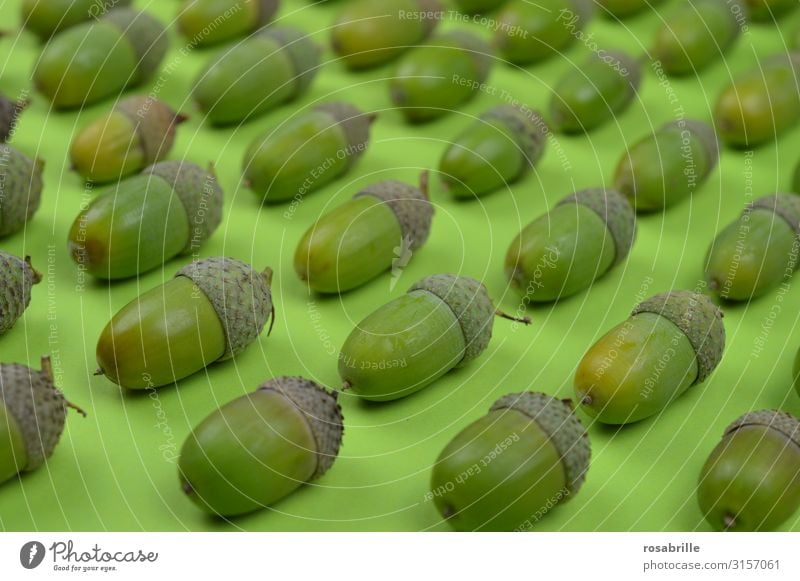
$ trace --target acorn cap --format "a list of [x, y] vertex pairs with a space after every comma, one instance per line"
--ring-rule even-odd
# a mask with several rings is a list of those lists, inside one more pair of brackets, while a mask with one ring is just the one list
[[261, 27], [266, 25], [271, 22], [279, 8], [280, 0], [258, 0], [258, 26]]
[[25, 224], [39, 208], [43, 184], [42, 180], [43, 164], [40, 160], [33, 160], [7, 144], [0, 144], [0, 159], [5, 162], [0, 164], [0, 182], [2, 186], [0, 198], [0, 238], [21, 230]]
[[29, 105], [30, 101], [27, 99], [12, 101], [0, 93], [0, 143], [5, 143], [12, 134], [20, 113]]
[[[478, 35], [470, 31], [462, 29], [455, 29], [439, 34], [436, 38], [436, 40], [442, 41], [445, 46], [452, 44], [459, 45], [467, 52], [473, 61], [476, 74], [476, 80], [481, 83], [487, 80], [493, 61], [493, 53], [489, 44]], [[438, 43], [434, 40], [430, 44], [436, 46]]]
[[67, 403], [61, 392], [54, 387], [52, 373], [48, 357], [42, 357], [42, 371], [37, 371], [20, 364], [0, 364], [0, 399], [17, 423], [22, 434], [28, 458], [24, 471], [31, 471], [41, 466], [52, 453], [58, 442], [65, 424]]
[[522, 149], [528, 163], [528, 168], [534, 166], [541, 158], [544, 152], [549, 129], [540, 112], [508, 104], [494, 106], [479, 117], [484, 121], [497, 120], [508, 126], [518, 146]]
[[313, 381], [300, 377], [283, 376], [271, 379], [260, 385], [258, 389], [276, 392], [288, 398], [305, 417], [316, 443], [317, 467], [311, 479], [315, 479], [323, 475], [331, 466], [337, 457], [341, 444], [343, 433], [343, 418], [341, 408], [337, 402], [338, 393], [328, 391]]
[[441, 17], [435, 17], [431, 18], [427, 15], [438, 14], [444, 14], [444, 5], [438, 0], [416, 0], [416, 2], [421, 23], [423, 27], [423, 35], [419, 40], [421, 41], [427, 38], [437, 26]]
[[24, 312], [31, 300], [31, 290], [32, 286], [41, 282], [41, 274], [32, 268], [29, 256], [23, 260], [11, 254], [0, 251], [0, 335], [9, 330]]
[[693, 119], [685, 119], [680, 121], [673, 121], [666, 124], [663, 128], [670, 128], [674, 127], [688, 130], [702, 145], [709, 162], [708, 173], [717, 165], [720, 155], [720, 141], [713, 127], [704, 121]]
[[198, 260], [182, 268], [176, 275], [188, 277], [207, 297], [215, 309], [223, 328], [226, 338], [226, 349], [220, 360], [228, 359], [237, 355], [258, 337], [273, 310], [270, 288], [272, 270], [268, 268], [262, 273], [257, 272], [249, 265], [233, 258], [223, 257], [215, 257]]
[[523, 392], [504, 395], [493, 404], [489, 411], [513, 409], [526, 415], [538, 425], [548, 436], [562, 459], [569, 494], [567, 499], [577, 493], [583, 484], [590, 464], [591, 452], [590, 440], [584, 427], [573, 411], [570, 403], [539, 392]]
[[723, 437], [727, 436], [744, 427], [751, 426], [762, 426], [776, 431], [780, 433], [797, 446], [800, 447], [800, 420], [788, 413], [778, 410], [762, 410], [747, 413], [736, 420], [726, 428]]
[[478, 281], [469, 277], [450, 274], [439, 274], [426, 277], [412, 285], [407, 292], [421, 290], [429, 292], [441, 299], [451, 310], [459, 322], [465, 341], [465, 354], [457, 366], [462, 366], [479, 356], [486, 348], [491, 338], [495, 308], [484, 285]]
[[134, 96], [119, 101], [114, 108], [131, 121], [136, 128], [145, 157], [145, 165], [152, 164], [168, 153], [174, 142], [176, 125], [185, 119], [176, 113], [166, 104], [151, 96]]
[[270, 27], [263, 30], [259, 34], [276, 42], [287, 55], [293, 65], [295, 75], [293, 79], [295, 88], [293, 97], [297, 97], [306, 91], [311, 84], [319, 69], [322, 50], [320, 46], [312, 40], [308, 33], [296, 28], [285, 26]]
[[409, 241], [409, 249], [413, 251], [422, 246], [429, 237], [434, 209], [428, 198], [420, 189], [396, 180], [388, 180], [369, 185], [356, 194], [354, 198], [371, 196], [384, 202], [394, 214], [399, 223], [403, 238]]
[[[770, 211], [783, 218], [796, 234], [800, 236], [800, 197], [796, 194], [788, 194], [776, 193], [769, 195], [763, 196], [754, 201], [752, 205], [752, 209], [765, 209]], [[745, 208], [745, 212], [750, 211]]]
[[347, 152], [347, 158], [349, 166], [353, 165], [356, 161], [366, 150], [369, 141], [370, 127], [375, 118], [374, 114], [367, 114], [347, 102], [330, 102], [315, 106], [314, 110], [324, 112], [332, 116], [343, 132], [348, 145]]
[[146, 12], [125, 8], [115, 8], [104, 14], [101, 20], [108, 22], [118, 28], [131, 45], [137, 57], [137, 75], [133, 82], [142, 82], [151, 76], [158, 68], [169, 48], [169, 38], [162, 23]]
[[211, 236], [221, 222], [222, 218], [224, 195], [215, 176], [211, 173], [190, 162], [176, 160], [157, 163], [145, 169], [143, 173], [150, 173], [160, 177], [168, 183], [180, 200], [185, 210], [190, 228], [190, 235], [183, 252], [196, 248]]
[[605, 223], [615, 245], [615, 257], [614, 264], [620, 263], [627, 257], [636, 237], [636, 220], [635, 211], [626, 197], [614, 189], [607, 189], [598, 188], [579, 191], [559, 201], [557, 206], [572, 203], [583, 205], [595, 212]]
[[725, 329], [722, 321], [723, 313], [709, 298], [701, 294], [685, 290], [675, 290], [656, 295], [642, 302], [633, 309], [632, 316], [647, 312], [657, 314], [667, 318], [681, 330], [689, 340], [696, 354], [698, 365], [698, 373], [693, 385], [703, 382], [716, 367], [721, 360], [725, 344]]

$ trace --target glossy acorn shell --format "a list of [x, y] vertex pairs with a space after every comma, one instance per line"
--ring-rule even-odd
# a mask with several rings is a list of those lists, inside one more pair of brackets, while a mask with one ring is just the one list
[[177, 28], [181, 35], [192, 42], [192, 46], [206, 47], [246, 36], [250, 33], [268, 24], [274, 16], [280, 4], [280, 0], [184, 0], [177, 16]]
[[15, 476], [23, 470], [28, 460], [24, 439], [18, 423], [13, 416], [7, 409], [5, 405], [0, 405], [0, 485]]
[[45, 163], [38, 159], [32, 159], [9, 144], [0, 144], [0, 159], [4, 161], [0, 165], [0, 184], [2, 184], [2, 195], [0, 199], [0, 239], [18, 232], [24, 229], [28, 221], [32, 218], [39, 208], [43, 186], [42, 176]]
[[655, 7], [663, 2], [663, 0], [597, 0], [598, 8], [598, 12], [613, 19], [623, 19], [643, 13], [651, 10], [651, 6]]
[[56, 33], [62, 30], [101, 16], [105, 11], [112, 8], [129, 6], [133, 0], [21, 0], [21, 18], [24, 28], [34, 33], [42, 40], [46, 40]]

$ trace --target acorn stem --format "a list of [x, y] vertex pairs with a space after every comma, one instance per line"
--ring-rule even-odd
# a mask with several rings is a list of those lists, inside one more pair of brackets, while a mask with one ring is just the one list
[[522, 323], [526, 325], [530, 325], [531, 321], [530, 317], [526, 316], [522, 317], [517, 317], [510, 315], [498, 309], [495, 311], [495, 315], [501, 318], [517, 322]]
[[345, 392], [351, 389], [352, 388], [352, 384], [348, 381], [344, 381], [340, 389], [340, 391]]
[[32, 281], [33, 285], [38, 284], [42, 281], [42, 274], [35, 269], [32, 265], [30, 256], [26, 255], [23, 260], [26, 262], [33, 272], [33, 277]]
[[189, 119], [189, 116], [183, 113], [179, 112], [177, 113], [176, 113], [173, 119], [173, 124], [177, 125], [181, 124], [185, 122]]
[[41, 357], [41, 361], [40, 368], [41, 372], [49, 381], [52, 385], [54, 378], [50, 356], [45, 355]]
[[66, 407], [74, 410], [85, 418], [87, 417], [87, 413], [80, 407], [65, 399], [66, 403]]
[[419, 182], [419, 189], [425, 198], [426, 200], [430, 201], [429, 190], [429, 170], [423, 170], [420, 175]]
[[96, 376], [105, 375], [105, 373], [103, 369], [99, 367], [94, 371], [93, 375]]
[[274, 272], [272, 268], [271, 267], [267, 267], [262, 271], [262, 275], [266, 281], [268, 286], [271, 286]]
[[370, 125], [375, 122], [375, 121], [378, 117], [377, 113], [371, 112], [372, 113], [363, 114], [366, 119], [368, 124]]
[[592, 405], [593, 401], [593, 398], [588, 394], [587, 394], [582, 397], [580, 402], [582, 406], [583, 405], [588, 406]]
[[270, 325], [266, 336], [270, 336], [274, 325], [275, 319], [275, 312], [276, 312], [274, 304], [272, 304], [271, 307], [270, 321]]

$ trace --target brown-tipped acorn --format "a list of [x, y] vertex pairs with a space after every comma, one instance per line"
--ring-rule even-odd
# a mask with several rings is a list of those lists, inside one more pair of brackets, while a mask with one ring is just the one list
[[619, 425], [635, 422], [659, 413], [692, 386], [703, 382], [720, 363], [725, 345], [725, 332], [721, 311], [706, 296], [686, 290], [674, 290], [651, 297], [637, 305], [628, 320], [612, 329], [591, 347], [580, 362], [575, 377], [575, 388], [577, 399], [588, 414], [603, 423]]
[[444, 448], [434, 466], [428, 498], [432, 500], [449, 525], [458, 531], [525, 531], [534, 528], [536, 522], [553, 508], [575, 496], [583, 485], [589, 467], [591, 450], [589, 438], [581, 422], [573, 413], [571, 402], [557, 399], [543, 393], [524, 392], [504, 395], [492, 405], [488, 414], [466, 427]]
[[52, 453], [58, 443], [65, 424], [67, 408], [72, 407], [85, 416], [85, 412], [67, 401], [59, 390], [55, 387], [50, 358], [45, 356], [41, 358], [41, 370], [37, 371], [21, 364], [9, 363], [0, 364], [0, 484], [22, 472], [29, 472], [39, 468]]
[[419, 189], [397, 180], [388, 180], [369, 185], [360, 191], [350, 200], [319, 218], [305, 233], [298, 244], [294, 257], [294, 267], [297, 274], [314, 291], [325, 293], [343, 292], [358, 287], [391, 268], [393, 287], [415, 251], [424, 244], [429, 235], [434, 211], [427, 194], [427, 172], [423, 172]]
[[7, 144], [0, 144], [0, 207], [0, 238], [11, 235], [23, 229], [26, 223], [35, 213], [39, 208], [43, 184], [42, 177], [44, 162], [38, 159], [34, 160]]
[[[339, 373], [346, 386], [359, 396], [367, 400], [382, 401], [394, 400], [411, 394], [430, 384], [453, 368], [465, 365], [480, 355], [487, 347], [491, 337], [494, 317], [513, 318], [496, 310], [483, 284], [473, 278], [449, 274], [440, 274], [426, 277], [412, 285], [406, 294], [384, 305], [359, 323], [347, 338], [339, 356]], [[512, 319], [527, 324], [529, 319]]]
[[30, 257], [26, 256], [24, 260], [0, 250], [0, 336], [11, 329], [24, 312], [30, 303], [32, 286], [41, 282], [41, 274], [31, 267]]
[[800, 420], [788, 413], [773, 409], [747, 413], [735, 421], [726, 429], [722, 440], [712, 452], [701, 472], [697, 493], [698, 503], [708, 523], [717, 531], [775, 531], [800, 508]]
[[0, 143], [7, 142], [14, 132], [19, 116], [30, 103], [30, 99], [23, 99], [15, 101], [10, 100], [4, 95], [0, 94]]
[[74, 139], [70, 148], [70, 157], [73, 168], [86, 180], [97, 182], [115, 181], [139, 171], [167, 156], [173, 145], [177, 125], [185, 121], [186, 117], [173, 111], [168, 105], [151, 96], [134, 96], [119, 101], [110, 113], [94, 121], [82, 129]]
[[257, 339], [267, 321], [274, 313], [270, 289], [272, 270], [268, 268], [259, 273], [249, 265], [233, 258], [213, 257], [196, 261], [182, 268], [173, 279], [144, 293], [121, 309], [104, 328], [97, 345], [98, 371], [120, 386], [132, 389], [146, 389], [170, 384], [201, 370], [212, 363], [232, 358]]
[[275, 16], [280, 4], [280, 0], [184, 0], [177, 18], [177, 26], [180, 33], [191, 42], [191, 46], [206, 47], [245, 36], [269, 24]]
[[222, 406], [204, 419], [187, 439], [182, 447], [179, 462], [179, 474], [182, 490], [190, 499], [207, 512], [222, 516], [235, 516], [272, 505], [304, 484], [320, 477], [332, 466], [338, 454], [343, 434], [343, 419], [336, 392], [330, 392], [311, 380], [300, 377], [277, 377], [262, 384], [255, 392], [238, 398]]

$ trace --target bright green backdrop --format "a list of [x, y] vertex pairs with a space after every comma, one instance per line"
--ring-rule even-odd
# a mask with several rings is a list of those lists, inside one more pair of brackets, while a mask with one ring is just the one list
[[[238, 129], [209, 129], [187, 97], [191, 80], [214, 50], [181, 56], [182, 40], [175, 34], [167, 61], [175, 72], [139, 90], [162, 84], [160, 97], [193, 117], [180, 130], [172, 157], [214, 163], [226, 195], [224, 223], [202, 251], [205, 257], [224, 254], [275, 268], [276, 323], [271, 337], [264, 336], [235, 361], [220, 364], [153, 395], [125, 393], [102, 377], [93, 377], [95, 339], [111, 315], [135, 296], [171, 277], [184, 263], [179, 259], [136, 280], [107, 285], [87, 281], [83, 290], [65, 247], [68, 228], [88, 195], [65, 156], [75, 130], [110, 109], [110, 101], [77, 113], [50, 113], [46, 99], [37, 95], [18, 128], [14, 146], [47, 160], [42, 207], [25, 231], [0, 242], [2, 249], [31, 257], [46, 279], [34, 290], [31, 308], [14, 329], [0, 339], [0, 360], [36, 364], [43, 353], [52, 353], [61, 389], [91, 414], [85, 420], [71, 413], [60, 445], [44, 468], [0, 486], [0, 530], [446, 530], [431, 502], [424, 502], [431, 465], [446, 442], [505, 393], [529, 389], [570, 397], [573, 372], [584, 351], [609, 328], [626, 317], [639, 293], [651, 294], [673, 288], [693, 288], [701, 281], [704, 253], [715, 232], [739, 213], [748, 197], [788, 188], [800, 147], [800, 129], [753, 154], [724, 151], [721, 167], [692, 199], [664, 214], [641, 218], [637, 242], [628, 261], [585, 292], [556, 305], [532, 309], [533, 326], [517, 329], [498, 319], [490, 348], [480, 359], [412, 397], [386, 405], [366, 405], [344, 395], [346, 433], [340, 457], [326, 476], [270, 509], [228, 523], [203, 516], [179, 491], [174, 457], [188, 431], [216, 406], [253, 389], [264, 379], [281, 374], [300, 374], [337, 387], [336, 354], [354, 323], [425, 275], [449, 271], [481, 278], [501, 307], [514, 313], [520, 298], [506, 286], [501, 265], [506, 248], [520, 227], [575, 189], [608, 184], [625, 145], [675, 117], [676, 104], [691, 116], [708, 119], [716, 95], [732, 74], [753, 67], [756, 57], [781, 49], [784, 41], [773, 25], [753, 25], [729, 56], [696, 79], [672, 80], [667, 87], [648, 69], [638, 102], [617, 121], [586, 137], [556, 138], [534, 174], [519, 184], [473, 203], [453, 203], [434, 178], [431, 197], [437, 209], [431, 239], [413, 258], [393, 291], [389, 273], [340, 299], [310, 296], [293, 272], [291, 261], [296, 241], [314, 219], [370, 182], [394, 177], [415, 182], [421, 169], [434, 168], [447, 141], [507, 91], [533, 107], [545, 107], [554, 80], [585, 57], [587, 49], [578, 43], [561, 58], [522, 71], [498, 62], [489, 79], [498, 96], [483, 94], [457, 112], [426, 126], [408, 127], [391, 107], [386, 87], [392, 66], [355, 75], [334, 61], [325, 65], [308, 96]], [[536, 530], [708, 530], [695, 504], [696, 478], [703, 462], [730, 420], [751, 409], [780, 407], [800, 414], [800, 401], [791, 386], [791, 363], [800, 339], [800, 288], [773, 293], [752, 304], [726, 308], [729, 345], [720, 368], [706, 384], [694, 387], [662, 416], [619, 430], [591, 426], [594, 460], [581, 494], [539, 522]], [[242, 151], [253, 138], [300, 108], [327, 99], [345, 99], [379, 114], [369, 151], [349, 176], [307, 198], [288, 219], [285, 206], [262, 208], [240, 182]], [[14, 97], [26, 91], [39, 48], [33, 36], [22, 34], [0, 40], [0, 90]], [[653, 12], [622, 24], [598, 18], [589, 28], [601, 45], [643, 53], [661, 17]], [[301, 0], [286, 0], [279, 18], [318, 34], [323, 43], [339, 2], [316, 5]], [[179, 2], [144, 0], [136, 4], [171, 22]], [[18, 22], [18, 1], [0, 0], [0, 27], [13, 28]], [[782, 31], [796, 30], [800, 14], [783, 22]], [[787, 527], [800, 531], [800, 513]]]

